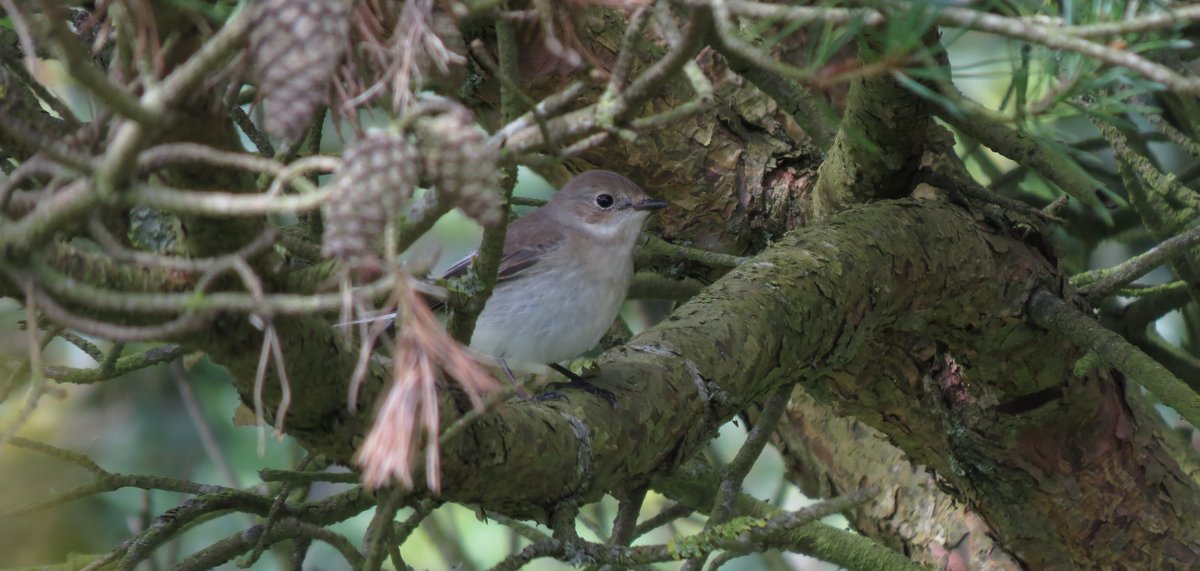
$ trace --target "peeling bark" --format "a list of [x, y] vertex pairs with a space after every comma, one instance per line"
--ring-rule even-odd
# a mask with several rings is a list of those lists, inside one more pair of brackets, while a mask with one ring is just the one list
[[789, 479], [810, 497], [833, 497], [867, 484], [882, 489], [877, 499], [844, 514], [856, 529], [907, 555], [915, 562], [947, 570], [986, 569], [1022, 569], [1021, 565], [995, 539], [992, 530], [979, 514], [942, 489], [937, 477], [924, 466], [912, 464], [903, 451], [890, 444], [885, 435], [852, 418], [836, 416], [828, 406], [823, 406], [800, 388], [793, 393], [785, 421], [777, 428], [775, 443], [784, 458]]

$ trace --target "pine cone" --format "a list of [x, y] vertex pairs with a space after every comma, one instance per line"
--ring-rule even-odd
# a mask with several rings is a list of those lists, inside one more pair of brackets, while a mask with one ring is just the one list
[[404, 137], [384, 132], [369, 134], [349, 144], [343, 154], [343, 164], [333, 178], [334, 196], [323, 207], [324, 223], [323, 254], [355, 265], [377, 258], [376, 245], [410, 196], [419, 179], [420, 159], [414, 146]]
[[453, 200], [462, 211], [486, 226], [499, 222], [502, 212], [500, 201], [498, 175], [498, 151], [488, 143], [483, 132], [464, 108], [418, 121], [424, 160], [425, 173], [440, 196]]
[[265, 103], [267, 131], [290, 141], [302, 135], [316, 109], [327, 103], [330, 84], [349, 43], [351, 0], [260, 0], [250, 36], [250, 52], [253, 72], [257, 79]]

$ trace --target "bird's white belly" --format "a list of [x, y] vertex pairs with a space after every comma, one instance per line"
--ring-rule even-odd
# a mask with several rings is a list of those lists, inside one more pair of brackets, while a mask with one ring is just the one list
[[573, 358], [595, 346], [617, 317], [628, 288], [632, 268], [621, 267], [603, 277], [586, 274], [578, 264], [567, 264], [562, 270], [537, 272], [499, 285], [480, 314], [471, 342], [471, 347], [483, 353], [503, 358], [511, 364], [528, 363], [545, 364], [556, 363]]

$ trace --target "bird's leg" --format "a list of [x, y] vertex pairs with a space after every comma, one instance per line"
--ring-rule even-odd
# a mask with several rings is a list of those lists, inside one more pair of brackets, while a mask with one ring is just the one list
[[557, 363], [550, 363], [548, 366], [555, 371], [561, 374], [568, 379], [568, 381], [573, 383], [578, 382], [587, 382], [581, 377], [569, 369]]
[[551, 363], [548, 366], [555, 371], [565, 376], [569, 382], [563, 382], [549, 383], [546, 387], [551, 391], [540, 394], [538, 399], [559, 398], [563, 398], [563, 396], [555, 390], [563, 388], [573, 388], [580, 389], [603, 399], [615, 408], [616, 404], [616, 398], [613, 393], [605, 389], [598, 387], [566, 368], [556, 363]]
[[516, 379], [514, 374], [511, 370], [506, 361], [502, 356], [497, 356], [496, 358], [501, 368], [510, 384], [513, 388], [516, 395], [523, 400], [530, 400], [530, 395], [529, 394]]

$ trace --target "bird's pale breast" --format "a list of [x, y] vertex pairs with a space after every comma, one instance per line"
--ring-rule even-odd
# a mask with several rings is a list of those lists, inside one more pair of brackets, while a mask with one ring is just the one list
[[556, 363], [575, 357], [596, 345], [618, 315], [632, 276], [632, 257], [626, 252], [615, 252], [610, 248], [560, 248], [546, 256], [558, 258], [542, 260], [530, 273], [498, 285], [479, 317], [471, 343], [471, 347], [482, 353], [504, 357], [510, 364], [530, 363], [541, 364]]

